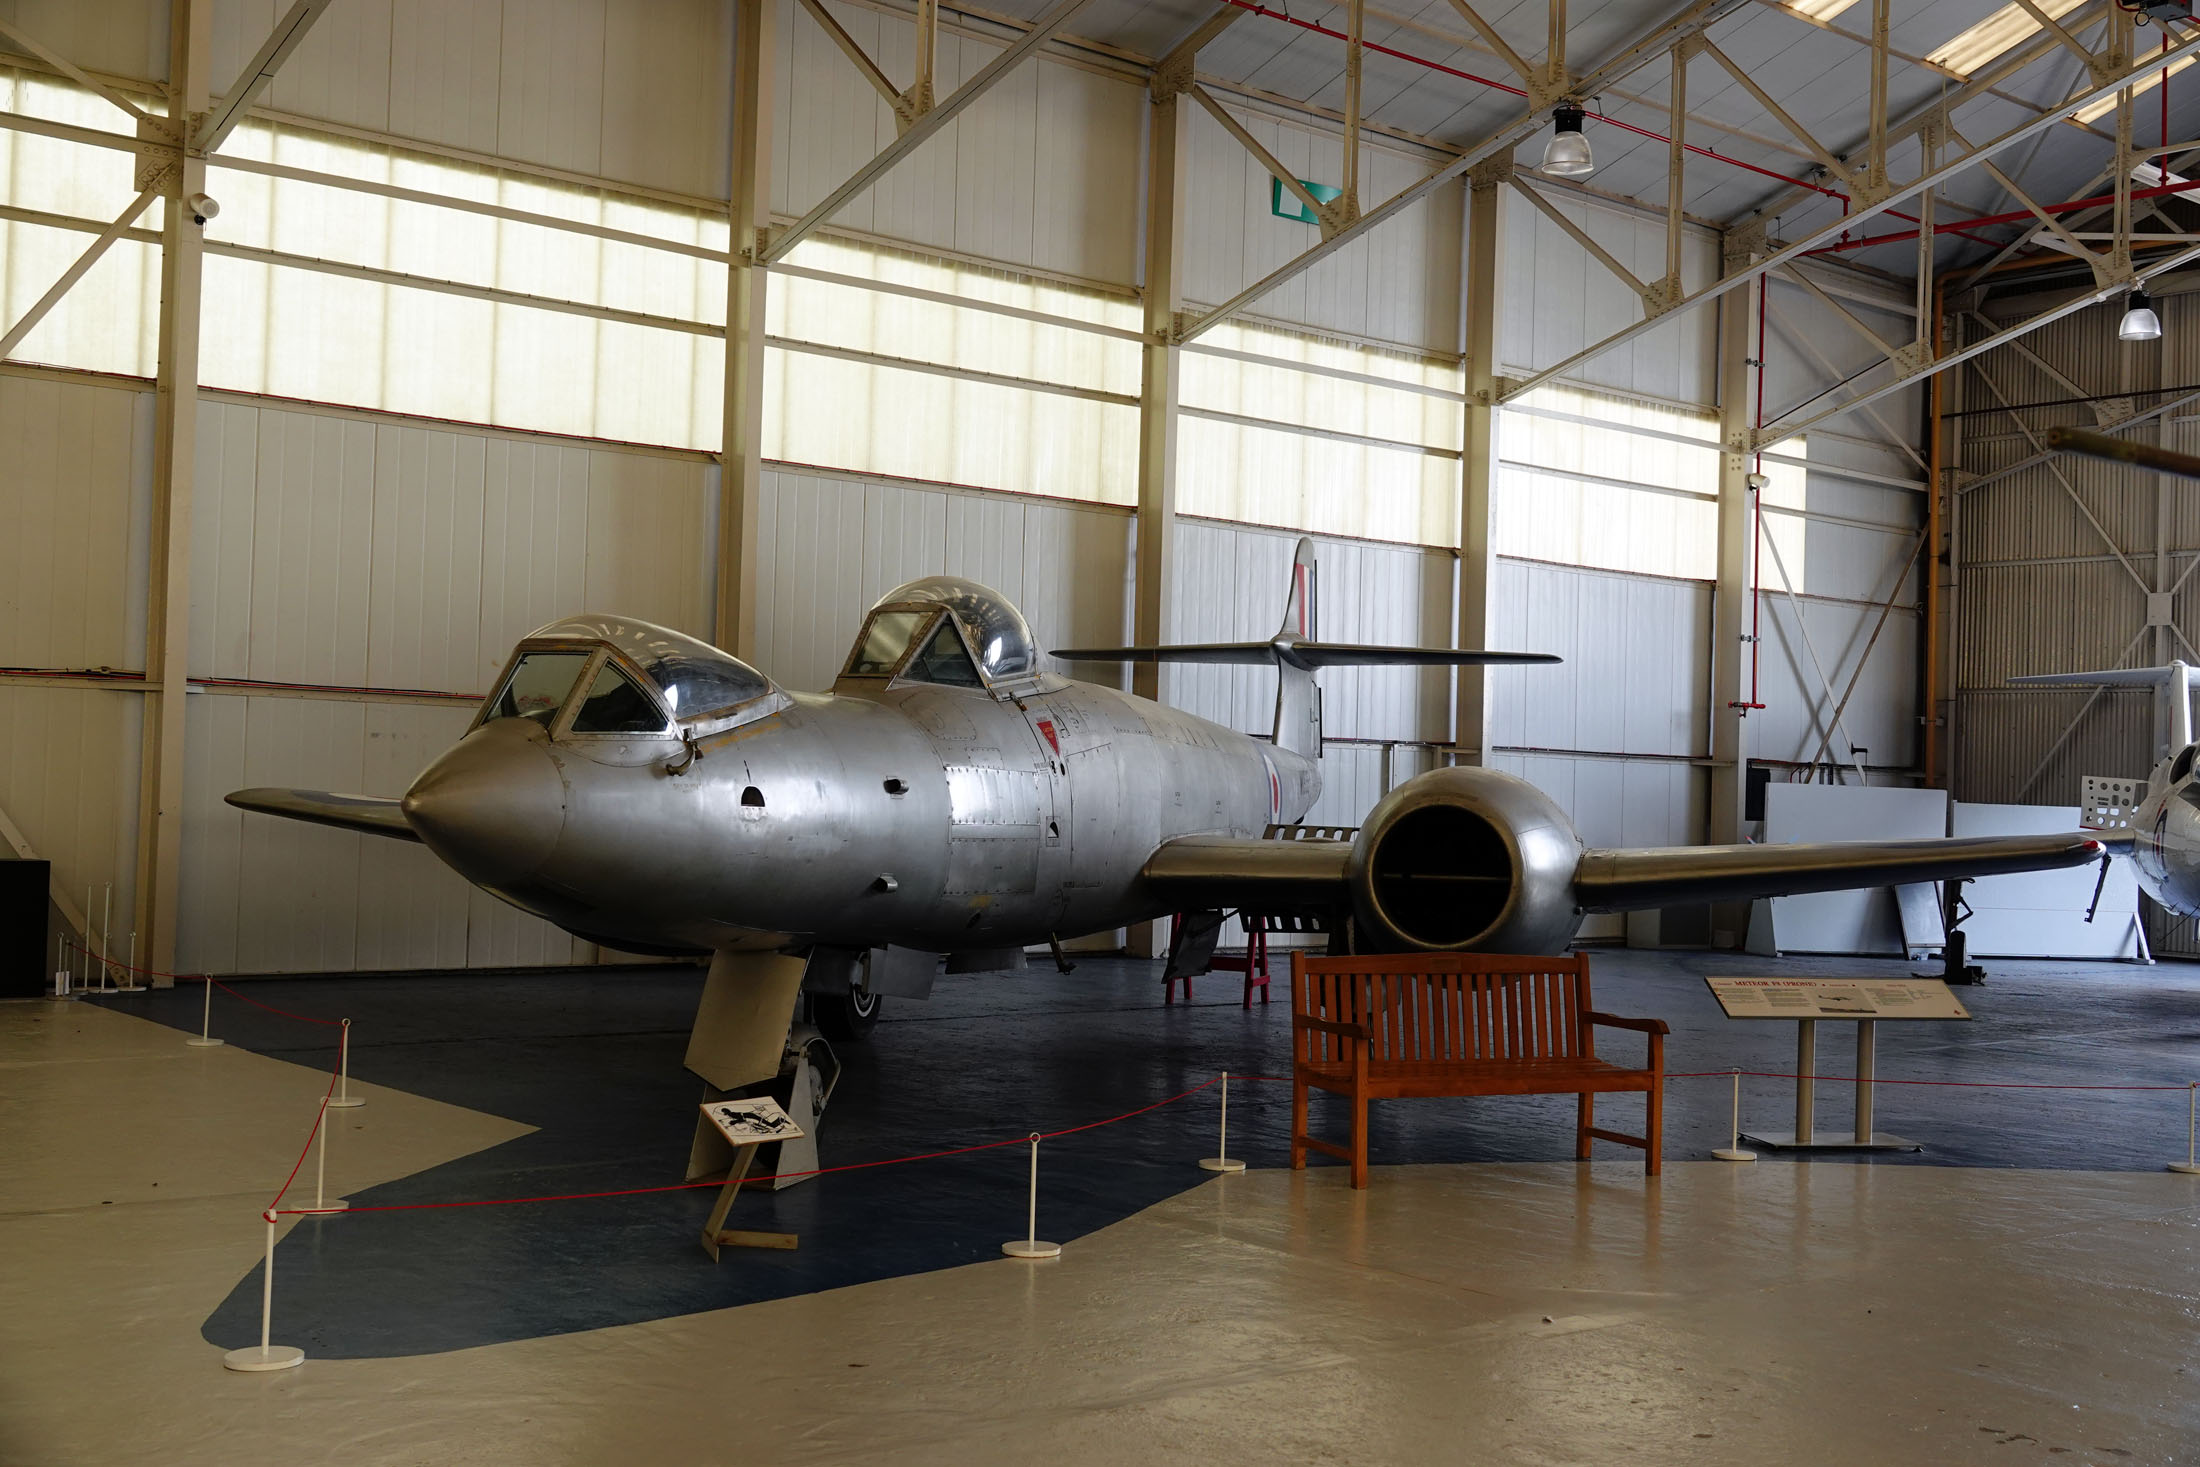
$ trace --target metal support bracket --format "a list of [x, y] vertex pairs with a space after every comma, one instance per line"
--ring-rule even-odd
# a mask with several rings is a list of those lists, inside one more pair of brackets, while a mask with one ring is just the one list
[[183, 139], [187, 132], [194, 132], [203, 114], [195, 114], [181, 123], [165, 117], [146, 117], [138, 120], [133, 187], [138, 190], [172, 195], [180, 177], [183, 155]]
[[1646, 315], [1653, 317], [1664, 314], [1678, 307], [1685, 296], [1685, 290], [1677, 276], [1668, 276], [1647, 284], [1641, 292]]

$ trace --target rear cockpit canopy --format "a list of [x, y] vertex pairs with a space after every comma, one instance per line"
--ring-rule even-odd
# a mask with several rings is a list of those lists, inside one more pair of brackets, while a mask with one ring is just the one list
[[977, 582], [950, 576], [932, 576], [909, 582], [887, 593], [874, 604], [843, 668], [843, 678], [878, 678], [987, 689], [1004, 696], [1036, 689], [1040, 682], [1039, 653], [1029, 625], [1008, 598]]
[[484, 704], [476, 725], [503, 718], [525, 718], [541, 724], [553, 734], [666, 734], [677, 726], [693, 734], [711, 733], [760, 719], [790, 702], [762, 673], [708, 643], [653, 624], [609, 616], [581, 615], [547, 625], [523, 640], [494, 693]]

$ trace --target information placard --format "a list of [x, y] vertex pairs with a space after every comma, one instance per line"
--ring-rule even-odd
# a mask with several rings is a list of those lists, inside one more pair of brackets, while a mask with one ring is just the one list
[[1806, 978], [1706, 977], [1706, 982], [1728, 1018], [1797, 1020], [1822, 1019], [1967, 1020], [1972, 1017], [1942, 980], [1930, 978]]
[[737, 1146], [792, 1139], [805, 1134], [776, 1101], [769, 1097], [725, 1099], [705, 1103], [700, 1107], [703, 1113], [729, 1142]]

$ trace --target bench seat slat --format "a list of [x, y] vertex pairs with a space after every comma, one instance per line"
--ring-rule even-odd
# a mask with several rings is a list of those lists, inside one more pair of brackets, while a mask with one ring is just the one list
[[[1577, 1096], [1576, 1156], [1586, 1161], [1592, 1137], [1643, 1147], [1650, 1175], [1661, 1170], [1663, 1023], [1634, 1021], [1647, 1031], [1648, 1065], [1637, 1069], [1596, 1058], [1589, 1026], [1608, 1019], [1593, 1009], [1586, 956], [1546, 957], [1437, 953], [1327, 958], [1292, 955], [1294, 1041], [1292, 1163], [1302, 1168], [1308, 1148], [1349, 1159], [1355, 1188], [1367, 1185], [1366, 1104], [1374, 1099], [1570, 1093]], [[1312, 1088], [1340, 1094], [1352, 1105], [1352, 1146], [1341, 1148], [1308, 1135], [1306, 1095]], [[1646, 1095], [1646, 1135], [1633, 1137], [1595, 1126], [1594, 1095], [1630, 1092]], [[1362, 1034], [1331, 1032], [1340, 1023]]]

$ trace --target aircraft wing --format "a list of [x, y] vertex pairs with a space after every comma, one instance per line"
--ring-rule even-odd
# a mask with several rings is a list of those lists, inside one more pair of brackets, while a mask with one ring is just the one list
[[[1586, 850], [1571, 881], [1574, 903], [1580, 910], [1609, 912], [1680, 904], [1909, 884], [2074, 866], [2101, 857], [2106, 846], [2093, 834], [2052, 835], [1775, 845], [1752, 844], [1631, 850]], [[1164, 842], [1143, 869], [1148, 885], [1181, 908], [1346, 906], [1352, 901], [1346, 875], [1353, 845], [1339, 841], [1292, 841], [1194, 836]]]
[[2103, 854], [2101, 843], [2087, 834], [2074, 834], [1862, 842], [1765, 844], [1585, 851], [1573, 879], [1577, 905], [1584, 911], [1619, 911], [1705, 901], [1732, 901], [1815, 892], [1905, 885], [2080, 865]]
[[278, 788], [253, 788], [234, 792], [225, 797], [228, 803], [242, 809], [369, 834], [418, 842], [419, 838], [407, 822], [397, 798]]
[[1200, 835], [1180, 837], [1161, 844], [1142, 869], [1146, 882], [1182, 910], [1231, 907], [1273, 909], [1347, 903], [1346, 868], [1352, 849], [1351, 842], [1279, 840]]

